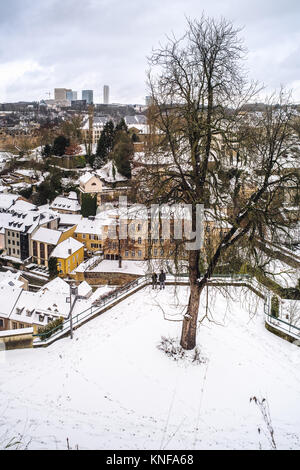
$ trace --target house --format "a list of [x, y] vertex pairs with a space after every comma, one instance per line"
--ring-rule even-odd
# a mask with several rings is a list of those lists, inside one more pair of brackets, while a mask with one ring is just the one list
[[[0, 285], [1, 306], [0, 311], [0, 331], [9, 330], [18, 330], [33, 327], [34, 334], [38, 333], [38, 328], [46, 326], [53, 321], [59, 318], [68, 319], [70, 312], [70, 304], [69, 300], [70, 294], [70, 289], [68, 284], [60, 278], [56, 278], [45, 285], [37, 292], [27, 291], [19, 287]], [[87, 282], [82, 282], [78, 288], [78, 294], [73, 314], [77, 315], [91, 307], [93, 302], [99, 298], [103, 292], [99, 289], [93, 294], [92, 289]]]
[[94, 217], [87, 218], [83, 218], [78, 224], [74, 233], [74, 238], [83, 244], [88, 252], [92, 253], [102, 251], [103, 247], [102, 236], [102, 230], [105, 223], [103, 220], [98, 219]]
[[6, 247], [5, 242], [5, 227], [7, 226], [11, 219], [11, 214], [3, 212], [0, 212], [0, 250], [5, 250]]
[[67, 301], [67, 294], [45, 290], [41, 290], [36, 292], [23, 291], [17, 301], [9, 316], [9, 329], [16, 329], [33, 327], [35, 333], [37, 333], [38, 328], [44, 326], [58, 318], [62, 318], [67, 319], [70, 311], [70, 305]]
[[56, 246], [50, 256], [57, 258], [57, 262], [58, 270], [60, 276], [66, 276], [78, 266], [84, 259], [84, 245], [75, 239], [71, 237]]
[[32, 236], [30, 246], [30, 255], [32, 258], [32, 262], [36, 264], [48, 267], [49, 258], [55, 247], [60, 243], [72, 236], [76, 227], [76, 226], [67, 227], [62, 230], [54, 230], [43, 227], [38, 228]]
[[50, 205], [50, 209], [62, 214], [80, 214], [81, 212], [81, 206], [78, 200], [76, 192], [70, 192], [68, 196], [67, 197], [63, 196], [59, 196], [55, 198], [53, 202]]
[[82, 202], [82, 195], [85, 194], [89, 194], [89, 195], [97, 197], [97, 205], [101, 205], [101, 194], [103, 190], [103, 184], [99, 177], [89, 172], [87, 172], [80, 178], [79, 182], [80, 198]]
[[[0, 331], [10, 329], [10, 315], [23, 291], [22, 287], [18, 287], [6, 285], [2, 284], [4, 285], [0, 285], [0, 296], [1, 300], [0, 313]], [[18, 329], [18, 325], [14, 325], [14, 329]]]
[[5, 227], [5, 246], [6, 256], [7, 256], [18, 262], [22, 262], [30, 257], [30, 252], [31, 238], [38, 227], [46, 227], [50, 229], [57, 229], [58, 225], [59, 217], [53, 213], [49, 212], [42, 212], [37, 208], [24, 212], [21, 207], [17, 211], [13, 209], [10, 210], [11, 217]]
[[93, 122], [91, 127], [90, 128], [90, 123], [88, 118], [86, 118], [85, 122], [81, 130], [83, 137], [85, 141], [91, 141], [93, 145], [94, 144], [97, 144], [102, 132], [105, 125], [110, 119], [110, 117], [108, 116], [98, 116], [93, 118]]

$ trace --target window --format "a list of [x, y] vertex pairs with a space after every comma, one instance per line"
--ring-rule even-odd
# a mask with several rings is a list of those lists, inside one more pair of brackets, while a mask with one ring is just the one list
[[82, 234], [82, 238], [85, 239], [86, 237], [86, 235], [84, 234]]
[[128, 257], [129, 256], [129, 252], [127, 251], [125, 251], [125, 257]]
[[142, 239], [140, 236], [138, 239], [138, 244], [141, 245], [142, 243]]
[[157, 251], [158, 251], [155, 247], [154, 252], [154, 256], [157, 256]]
[[140, 231], [141, 231], [142, 227], [142, 224], [138, 224], [138, 226], [137, 230]]
[[44, 316], [43, 315], [39, 315], [39, 322], [44, 322]]
[[142, 252], [140, 249], [138, 252], [138, 257], [142, 257]]
[[35, 241], [33, 241], [33, 256], [37, 257], [37, 242]]
[[0, 319], [0, 328], [3, 328], [4, 326], [4, 320], [2, 319]]
[[19, 328], [22, 329], [24, 329], [24, 324], [20, 323], [22, 324], [19, 324]]
[[45, 259], [45, 245], [44, 243], [40, 243], [40, 257], [43, 259]]
[[131, 255], [133, 256], [131, 257], [135, 257], [135, 251], [132, 251]]
[[12, 324], [13, 329], [17, 329], [17, 324], [18, 323], [14, 322]]

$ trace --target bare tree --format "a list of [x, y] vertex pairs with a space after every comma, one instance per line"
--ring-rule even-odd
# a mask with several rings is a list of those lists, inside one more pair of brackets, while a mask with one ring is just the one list
[[192, 205], [192, 228], [196, 229], [198, 204], [204, 204], [206, 220], [211, 220], [216, 233], [212, 242], [205, 252], [199, 248], [186, 252], [189, 273], [190, 295], [182, 327], [181, 346], [185, 349], [195, 348], [200, 296], [210, 277], [229, 254], [259, 263], [259, 252], [254, 242], [257, 237], [273, 236], [277, 230], [288, 230], [292, 222], [282, 208], [285, 191], [300, 181], [294, 168], [286, 168], [285, 162], [293, 143], [293, 131], [290, 125], [292, 109], [288, 104], [284, 93], [280, 92], [279, 97], [273, 96], [260, 112], [246, 113], [245, 106], [254, 96], [257, 91], [257, 85], [253, 83], [247, 84], [246, 74], [241, 64], [245, 51], [237, 30], [230, 22], [223, 19], [219, 21], [202, 16], [200, 20], [188, 20], [186, 33], [179, 40], [174, 36], [167, 39], [167, 44], [154, 51], [150, 59], [149, 86], [152, 97], [152, 105], [148, 112], [151, 134], [147, 143], [146, 154], [147, 165], [139, 174], [141, 199], [148, 202], [175, 204], [184, 203]]

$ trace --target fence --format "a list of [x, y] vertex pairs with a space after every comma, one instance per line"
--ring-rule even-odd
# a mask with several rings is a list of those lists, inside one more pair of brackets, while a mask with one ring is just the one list
[[[268, 304], [269, 298], [269, 290], [254, 278], [247, 274], [234, 274], [230, 276], [226, 275], [217, 275], [212, 277], [209, 281], [209, 285], [244, 285], [259, 293], [264, 300], [264, 311], [267, 323], [271, 324], [275, 328], [288, 333], [298, 338], [300, 337], [300, 329], [280, 319], [272, 317], [269, 313], [269, 308]], [[77, 328], [94, 317], [102, 313], [117, 302], [145, 286], [151, 283], [150, 275], [145, 275], [109, 293], [97, 301], [89, 308], [72, 317], [73, 329]], [[35, 335], [34, 346], [46, 346], [67, 335], [70, 330], [70, 319], [67, 319], [63, 324], [46, 333]], [[166, 275], [166, 282], [174, 284], [178, 282], [188, 284], [188, 279], [187, 275], [178, 275], [180, 276]]]

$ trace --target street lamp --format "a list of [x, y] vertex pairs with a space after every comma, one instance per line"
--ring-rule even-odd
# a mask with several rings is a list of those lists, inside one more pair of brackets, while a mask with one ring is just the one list
[[[73, 338], [73, 321], [72, 316], [74, 307], [77, 299], [78, 293], [78, 287], [75, 285], [77, 284], [70, 284], [70, 315], [69, 313], [70, 319], [70, 336], [72, 340]], [[72, 304], [72, 296], [74, 300]]]

